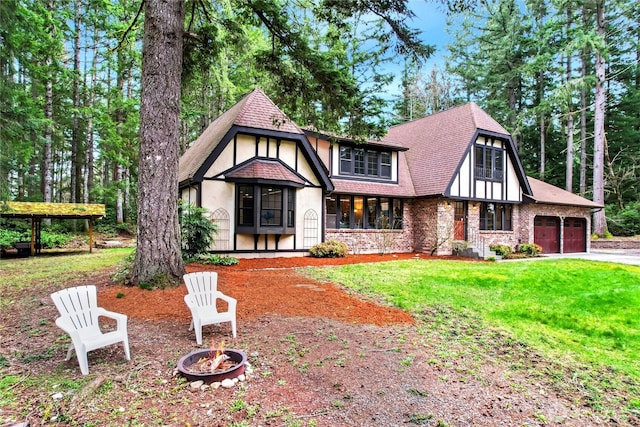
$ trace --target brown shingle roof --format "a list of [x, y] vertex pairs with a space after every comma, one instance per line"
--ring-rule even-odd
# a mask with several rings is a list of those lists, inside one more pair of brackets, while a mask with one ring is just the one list
[[537, 203], [543, 203], [586, 207], [593, 208], [602, 208], [604, 206], [582, 197], [552, 185], [531, 177], [527, 177], [533, 194], [527, 197]]
[[482, 130], [503, 135], [508, 138], [509, 133], [496, 121], [474, 103], [467, 103], [420, 119], [392, 127], [384, 139], [392, 141], [401, 141], [403, 145], [410, 149], [406, 152], [407, 159], [416, 195], [421, 196], [444, 194], [477, 130]]
[[305, 185], [305, 181], [288, 169], [277, 160], [261, 159], [253, 159], [247, 163], [238, 167], [232, 171], [225, 174], [226, 178], [239, 179], [258, 179], [270, 181], [287, 181], [296, 183], [301, 185]]
[[258, 129], [278, 131], [299, 134], [304, 134], [260, 89], [255, 89], [228, 110], [213, 121], [181, 157], [179, 164], [179, 182], [186, 181], [195, 175], [208, 157], [233, 126], [239, 126]]
[[[334, 140], [352, 143], [356, 144], [361, 142], [356, 140], [355, 138], [329, 131], [323, 130], [319, 130], [309, 126], [301, 128], [310, 139], [317, 137], [330, 141]], [[405, 151], [408, 149], [396, 141], [374, 139], [372, 138], [365, 138], [362, 142], [365, 142], [369, 146], [385, 148], [400, 151]]]

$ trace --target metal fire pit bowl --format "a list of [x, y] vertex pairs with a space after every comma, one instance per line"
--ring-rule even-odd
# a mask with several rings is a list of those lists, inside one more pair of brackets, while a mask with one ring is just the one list
[[206, 349], [201, 349], [192, 352], [182, 357], [178, 362], [178, 371], [190, 381], [203, 380], [206, 384], [210, 384], [214, 382], [219, 382], [225, 379], [233, 379], [244, 373], [247, 359], [246, 353], [240, 350], [232, 349], [225, 349], [224, 353], [228, 356], [230, 360], [237, 362], [234, 366], [225, 370], [216, 371], [212, 373], [194, 373], [189, 371], [188, 367], [195, 363], [202, 358], [209, 357], [210, 350]]

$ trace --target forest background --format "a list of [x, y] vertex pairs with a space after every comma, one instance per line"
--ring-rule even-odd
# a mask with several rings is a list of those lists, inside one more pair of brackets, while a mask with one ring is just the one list
[[[433, 54], [433, 45], [411, 46], [412, 37], [428, 40], [415, 20], [405, 39], [390, 31], [422, 5], [415, 1], [393, 3], [402, 7], [379, 13], [371, 6], [376, 1], [221, 1], [186, 0], [180, 104], [179, 152], [183, 152], [211, 121], [255, 87], [260, 87], [298, 124], [360, 137], [380, 137], [391, 124], [411, 120], [469, 101], [477, 103], [512, 133], [527, 174], [605, 204], [607, 221], [596, 234], [640, 235], [640, 4], [631, 0], [494, 0], [433, 2], [448, 18], [449, 42], [441, 62], [428, 69], [424, 60]], [[109, 222], [127, 230], [135, 229], [138, 197], [142, 52], [144, 2], [140, 0], [2, 0], [0, 6], [0, 200], [106, 203]], [[335, 92], [320, 86], [323, 79], [339, 88]]]

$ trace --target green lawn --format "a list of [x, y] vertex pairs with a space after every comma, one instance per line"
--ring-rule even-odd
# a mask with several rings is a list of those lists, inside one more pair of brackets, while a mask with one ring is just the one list
[[50, 288], [55, 285], [59, 285], [92, 272], [117, 265], [123, 261], [125, 257], [133, 252], [133, 248], [120, 248], [97, 251], [93, 253], [67, 254], [52, 255], [50, 254], [18, 259], [0, 259], [0, 308], [10, 303], [12, 290], [19, 291], [23, 289]]
[[504, 330], [535, 349], [551, 356], [608, 366], [640, 379], [640, 267], [609, 263], [566, 259], [492, 263], [432, 260], [411, 260], [372, 264], [351, 265], [307, 271], [316, 278], [327, 279], [366, 294], [381, 295], [392, 304], [415, 313], [429, 307], [445, 306], [457, 311], [481, 317], [486, 326]]

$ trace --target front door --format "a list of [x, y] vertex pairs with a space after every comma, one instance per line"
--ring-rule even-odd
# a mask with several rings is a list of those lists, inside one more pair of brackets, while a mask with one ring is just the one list
[[463, 201], [456, 201], [454, 208], [454, 240], [458, 240], [462, 241], [466, 240], [466, 225], [467, 207], [467, 203]]

